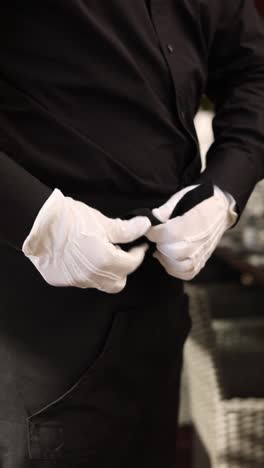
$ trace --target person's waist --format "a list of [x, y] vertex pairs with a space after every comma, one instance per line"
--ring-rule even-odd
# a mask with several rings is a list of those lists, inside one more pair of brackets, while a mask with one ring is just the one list
[[[64, 195], [69, 196], [90, 206], [100, 211], [107, 216], [112, 217], [121, 217], [134, 210], [143, 208], [147, 208], [151, 209], [156, 208], [166, 202], [170, 195], [168, 194], [160, 195], [162, 194], [144, 193], [83, 193], [77, 192], [65, 193], [64, 191]], [[177, 191], [177, 187], [175, 187], [175, 191]]]

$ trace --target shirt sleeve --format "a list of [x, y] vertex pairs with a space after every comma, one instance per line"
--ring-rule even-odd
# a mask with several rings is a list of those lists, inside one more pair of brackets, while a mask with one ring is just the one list
[[30, 231], [36, 217], [40, 209], [51, 194], [53, 190], [44, 184], [32, 175], [3, 152], [0, 152], [0, 211], [1, 215], [0, 232], [0, 238], [1, 242], [10, 246], [18, 250], [22, 250], [22, 246], [25, 239]]
[[264, 24], [263, 19], [258, 13], [253, 0], [224, 0], [215, 2], [218, 13], [210, 40], [208, 63], [208, 76], [206, 93], [215, 105], [215, 115], [213, 121], [214, 140], [207, 153], [207, 165], [205, 171], [200, 175], [198, 182], [210, 181], [226, 192], [230, 193], [236, 201], [239, 216], [240, 216], [257, 182], [264, 177]]

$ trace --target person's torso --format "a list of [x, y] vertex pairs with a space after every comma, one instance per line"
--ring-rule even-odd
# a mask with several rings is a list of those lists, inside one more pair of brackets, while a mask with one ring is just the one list
[[[40, 2], [29, 0], [26, 4], [13, 0], [1, 6], [0, 27], [0, 146], [3, 151], [50, 187], [58, 187], [64, 193], [100, 209], [109, 216], [121, 216], [125, 212], [135, 208], [158, 206], [178, 189], [182, 173], [190, 160], [197, 158], [198, 148], [188, 128], [197, 105], [202, 87], [201, 57], [196, 50], [199, 44], [197, 32], [193, 27], [196, 17], [187, 4], [176, 6], [172, 0], [151, 0], [151, 11], [144, 0], [125, 1], [113, 0], [106, 2], [99, 0], [48, 0]], [[27, 258], [13, 249], [0, 245], [1, 268], [0, 273], [2, 313], [17, 309], [18, 317], [22, 316], [25, 309], [33, 313], [44, 314], [48, 304], [53, 304], [57, 312], [72, 311], [72, 303], [89, 305], [89, 291], [72, 289], [64, 293], [48, 286]], [[182, 115], [180, 106], [184, 106], [186, 121]]]
[[59, 188], [65, 193], [80, 197], [85, 194], [91, 202], [107, 195], [119, 198], [121, 194], [130, 199], [164, 200], [177, 189], [183, 163], [194, 149], [190, 140], [179, 124], [176, 111], [172, 76], [162, 50], [149, 7], [145, 0], [101, 2], [103, 1], [52, 0], [43, 3], [30, 1], [25, 4], [15, 1], [2, 8], [0, 27], [0, 140], [1, 148], [49, 186]]

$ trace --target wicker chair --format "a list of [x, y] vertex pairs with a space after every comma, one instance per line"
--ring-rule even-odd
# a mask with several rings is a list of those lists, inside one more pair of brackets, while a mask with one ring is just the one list
[[[264, 385], [261, 390], [263, 397], [236, 397], [228, 392], [221, 361], [221, 355], [219, 351], [222, 343], [224, 348], [232, 348], [232, 340], [237, 344], [241, 336], [237, 332], [239, 328], [239, 320], [236, 319], [233, 336], [229, 326], [225, 332], [225, 327], [221, 328], [221, 324], [211, 320], [210, 307], [207, 290], [203, 287], [187, 285], [187, 289], [190, 299], [190, 311], [193, 323], [192, 330], [185, 347], [185, 370], [187, 375], [191, 418], [196, 431], [209, 456], [212, 468], [264, 468]], [[249, 324], [253, 332], [261, 327], [264, 334], [264, 313], [262, 318], [252, 318]], [[260, 346], [262, 354], [264, 341], [252, 340], [256, 347]], [[264, 374], [264, 359], [261, 366], [256, 372]], [[245, 319], [243, 319], [244, 329], [245, 333]], [[250, 353], [250, 349], [245, 351]]]

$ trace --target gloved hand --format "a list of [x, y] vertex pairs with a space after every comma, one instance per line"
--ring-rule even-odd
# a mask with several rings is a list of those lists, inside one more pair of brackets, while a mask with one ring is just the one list
[[238, 215], [235, 209], [235, 201], [231, 195], [214, 186], [214, 194], [209, 198], [196, 205], [184, 214], [182, 216], [170, 217], [177, 204], [187, 192], [198, 186], [196, 185], [185, 188], [173, 195], [165, 204], [158, 208], [152, 210], [152, 214], [162, 223], [156, 226], [152, 226], [147, 233], [146, 236], [149, 240], [156, 243], [156, 250], [153, 255], [161, 264], [169, 274], [183, 280], [191, 280], [199, 273], [215, 249], [225, 231], [235, 223]]
[[119, 246], [115, 246], [114, 243], [125, 243], [133, 241], [145, 234], [151, 225], [149, 219], [145, 217], [136, 217], [130, 220], [112, 219], [105, 216], [100, 212], [73, 198], [65, 196], [59, 189], [55, 189], [41, 208], [35, 220], [31, 230], [24, 242], [22, 248], [23, 253], [28, 257], [48, 284], [55, 286], [73, 286], [81, 288], [94, 288], [109, 293], [118, 293], [125, 287], [128, 275], [137, 269], [142, 262], [148, 247], [146, 243], [132, 249], [128, 252], [124, 252]]

